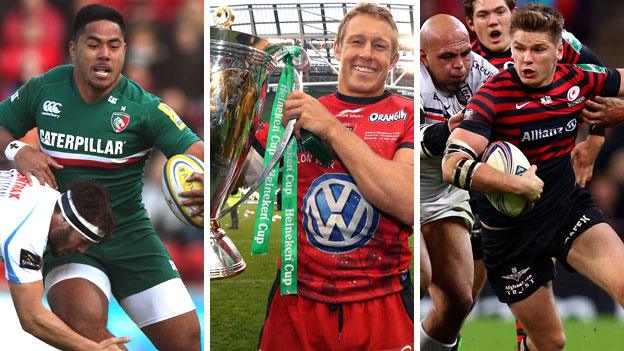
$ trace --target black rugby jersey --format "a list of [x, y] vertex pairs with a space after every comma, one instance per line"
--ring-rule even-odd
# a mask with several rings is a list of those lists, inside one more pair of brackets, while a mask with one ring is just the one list
[[517, 146], [527, 157], [531, 164], [537, 164], [537, 176], [544, 181], [544, 191], [541, 198], [532, 210], [514, 219], [503, 215], [494, 209], [485, 198], [478, 202], [482, 223], [493, 227], [506, 228], [520, 224], [529, 227], [537, 225], [547, 216], [551, 208], [561, 206], [571, 194], [575, 186], [575, 178], [570, 153], [574, 147], [578, 124], [580, 120], [579, 115], [587, 100], [598, 94], [602, 96], [617, 96], [620, 84], [620, 76], [617, 70], [591, 65], [580, 65], [558, 64], [551, 84], [541, 88], [531, 88], [523, 84], [513, 67], [500, 72], [483, 85], [468, 105], [462, 122], [459, 127], [484, 136], [491, 142], [501, 140], [508, 141]]

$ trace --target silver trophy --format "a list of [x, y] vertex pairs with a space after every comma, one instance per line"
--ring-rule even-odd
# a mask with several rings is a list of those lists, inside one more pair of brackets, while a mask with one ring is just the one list
[[218, 220], [219, 211], [233, 189], [249, 150], [253, 131], [258, 124], [261, 115], [268, 77], [275, 66], [275, 62], [268, 50], [270, 46], [268, 40], [229, 29], [234, 17], [229, 9], [219, 8], [214, 17], [220, 27], [210, 27], [210, 207], [210, 242], [212, 249], [208, 253], [209, 266], [211, 279], [227, 278], [243, 271], [246, 265], [237, 249], [220, 226]]
[[[226, 236], [217, 219], [221, 217], [247, 198], [258, 187], [281, 157], [293, 130], [295, 121], [290, 121], [272, 159], [262, 173], [250, 187], [249, 191], [231, 208], [222, 210], [223, 205], [234, 188], [251, 146], [252, 135], [259, 123], [263, 108], [267, 85], [267, 79], [277, 62], [282, 56], [281, 45], [271, 45], [265, 39], [228, 29], [235, 17], [229, 9], [222, 7], [215, 12], [215, 21], [219, 26], [210, 28], [210, 192], [210, 242], [212, 250], [208, 252], [208, 259], [211, 279], [227, 278], [242, 272], [247, 265], [231, 240]], [[306, 70], [309, 65], [307, 57], [302, 49], [302, 55], [293, 61], [298, 71]], [[299, 78], [297, 87], [302, 90], [302, 84]]]

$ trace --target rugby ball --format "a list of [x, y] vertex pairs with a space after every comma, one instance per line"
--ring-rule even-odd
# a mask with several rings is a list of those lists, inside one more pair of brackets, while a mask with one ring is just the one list
[[204, 214], [192, 217], [190, 215], [198, 206], [184, 206], [180, 203], [186, 199], [178, 196], [179, 192], [189, 191], [203, 188], [203, 184], [197, 181], [187, 182], [186, 180], [193, 172], [204, 173], [204, 169], [203, 162], [194, 156], [187, 154], [181, 154], [170, 157], [164, 166], [162, 180], [162, 187], [164, 198], [169, 207], [176, 217], [186, 224], [200, 229], [204, 227]]
[[[493, 168], [506, 173], [516, 175], [521, 175], [530, 168], [530, 164], [524, 153], [511, 143], [504, 141], [497, 141], [489, 145], [484, 152], [482, 158], [483, 162]], [[499, 212], [510, 217], [516, 217], [523, 213], [527, 206], [527, 200], [522, 196], [516, 194], [506, 193], [487, 193], [486, 197], [489, 201]]]

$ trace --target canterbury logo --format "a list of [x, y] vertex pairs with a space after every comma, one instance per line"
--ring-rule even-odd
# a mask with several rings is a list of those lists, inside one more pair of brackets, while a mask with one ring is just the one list
[[62, 107], [62, 104], [54, 101], [46, 100], [43, 105], [43, 110], [44, 112], [42, 114], [55, 117], [59, 117], [59, 116], [61, 112], [60, 107]]

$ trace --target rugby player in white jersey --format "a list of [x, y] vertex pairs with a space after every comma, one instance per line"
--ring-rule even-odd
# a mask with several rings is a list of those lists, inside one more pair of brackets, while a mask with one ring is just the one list
[[[497, 72], [496, 68], [480, 56], [472, 52], [468, 31], [458, 19], [448, 15], [436, 15], [427, 20], [421, 28], [421, 108], [424, 115], [421, 121], [421, 172], [420, 185], [421, 217], [421, 232], [426, 248], [421, 247], [421, 267], [431, 267], [431, 281], [428, 290], [434, 305], [421, 325], [421, 350], [452, 350], [457, 348], [456, 341], [459, 330], [472, 305], [473, 268], [469, 232], [474, 220], [468, 201], [470, 196], [467, 191], [443, 183], [440, 165], [443, 149], [449, 134], [451, 121], [458, 118], [472, 96], [486, 80]], [[428, 282], [430, 278], [421, 276], [421, 282]], [[429, 274], [426, 270], [421, 270], [421, 274]]]
[[122, 350], [123, 344], [130, 340], [126, 337], [118, 338], [112, 337], [97, 343], [78, 334], [63, 322], [60, 318], [44, 307], [42, 300], [43, 294], [42, 259], [45, 249], [50, 250], [54, 256], [62, 256], [74, 252], [84, 253], [90, 245], [98, 243], [110, 237], [114, 222], [108, 193], [99, 182], [88, 180], [79, 180], [70, 184], [67, 191], [62, 194], [48, 186], [42, 186], [34, 177], [30, 186], [25, 177], [14, 169], [7, 171], [0, 171], [0, 211], [3, 215], [0, 225], [0, 255], [5, 261], [5, 274], [18, 317], [24, 330], [52, 346], [65, 350]]

